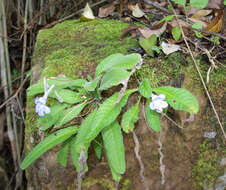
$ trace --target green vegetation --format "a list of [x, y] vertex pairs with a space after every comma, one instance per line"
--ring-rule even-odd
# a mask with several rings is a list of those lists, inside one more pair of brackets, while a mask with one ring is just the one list
[[199, 157], [195, 166], [193, 169], [192, 174], [192, 176], [194, 180], [194, 187], [199, 190], [201, 190], [205, 187], [213, 187], [216, 178], [222, 174], [222, 172], [223, 171], [219, 170], [219, 164], [218, 164], [221, 157], [220, 155], [220, 151], [214, 147], [211, 146], [213, 146], [211, 142], [211, 140], [205, 140], [200, 146], [200, 152]]

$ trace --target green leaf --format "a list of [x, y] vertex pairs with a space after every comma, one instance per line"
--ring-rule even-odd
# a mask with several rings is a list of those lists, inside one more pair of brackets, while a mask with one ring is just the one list
[[[70, 145], [71, 151], [72, 161], [75, 167], [77, 172], [80, 172], [81, 168], [79, 164], [80, 152], [82, 151], [80, 151], [81, 149], [85, 150], [87, 157], [88, 160], [88, 149], [90, 145], [90, 143], [83, 143], [83, 145], [78, 147], [78, 144], [76, 143], [77, 139], [77, 136], [73, 138]], [[88, 171], [88, 167], [86, 167], [86, 171]], [[78, 150], [79, 147], [79, 152]]]
[[154, 131], [159, 132], [160, 130], [160, 125], [159, 114], [155, 111], [150, 109], [150, 99], [148, 99], [148, 100], [145, 107], [145, 115], [148, 126], [154, 130]]
[[140, 46], [145, 50], [147, 54], [153, 57], [154, 55], [153, 48], [156, 44], [157, 40], [157, 38], [155, 34], [152, 35], [148, 38], [140, 38], [139, 41]]
[[79, 94], [74, 91], [67, 89], [58, 89], [52, 88], [54, 89], [50, 92], [49, 97], [51, 97], [57, 99], [58, 99], [57, 96], [60, 97], [61, 100], [66, 103], [73, 104], [80, 102], [84, 100], [85, 99], [81, 98], [80, 94]]
[[175, 16], [176, 15], [170, 15], [168, 16], [167, 16], [160, 20], [158, 23], [159, 24], [165, 21], [172, 21]]
[[38, 126], [42, 126], [42, 130], [44, 130], [48, 129], [54, 125], [62, 114], [63, 110], [69, 105], [67, 104], [58, 103], [54, 104], [51, 108], [51, 112], [48, 114], [47, 114], [43, 117], [39, 117], [38, 121], [37, 119]]
[[77, 126], [72, 126], [62, 129], [59, 130], [53, 133], [47, 137], [32, 149], [30, 153], [27, 155], [23, 161], [20, 166], [21, 169], [25, 169], [31, 164], [44, 153], [53, 147], [63, 142], [69, 138], [78, 131], [78, 130]]
[[192, 26], [192, 28], [197, 29], [202, 29], [202, 24], [198, 22], [196, 24], [195, 22]]
[[91, 132], [91, 128], [96, 116], [97, 110], [93, 110], [92, 113], [89, 114], [82, 123], [80, 127], [73, 146], [74, 146], [74, 152], [80, 153], [81, 148], [84, 148], [86, 144], [92, 142], [86, 140], [86, 136]]
[[97, 77], [97, 78], [91, 81], [85, 83], [84, 88], [88, 91], [94, 91], [96, 88], [100, 79], [100, 77]]
[[224, 5], [226, 5], [226, 0], [224, 0]]
[[[55, 85], [54, 89], [68, 88], [73, 87], [82, 87], [86, 82], [86, 80], [80, 79], [74, 80], [70, 78], [66, 77], [56, 77], [58, 78], [48, 79], [47, 80], [47, 84], [48, 88], [53, 84]], [[40, 80], [39, 82], [31, 86], [27, 89], [27, 95], [29, 96], [33, 96], [44, 92], [44, 85], [43, 80]]]
[[173, 2], [181, 5], [185, 6], [186, 2], [186, 0], [172, 0]]
[[99, 65], [97, 66], [95, 75], [96, 77], [100, 75], [101, 73], [106, 72], [112, 69], [132, 69], [135, 65], [137, 63], [141, 61], [141, 55], [137, 53], [129, 54], [130, 55], [125, 55], [118, 53], [117, 54], [113, 54], [109, 56], [102, 61], [101, 61]]
[[68, 139], [62, 143], [62, 144], [57, 156], [57, 162], [64, 167], [66, 167], [67, 166], [68, 156], [70, 148], [71, 138]]
[[99, 160], [101, 159], [102, 149], [103, 145], [102, 147], [102, 139], [100, 135], [98, 136], [97, 137], [93, 142], [93, 144], [95, 152], [96, 155]]
[[142, 82], [139, 87], [139, 91], [142, 96], [146, 98], [150, 98], [152, 94], [152, 90], [150, 82], [146, 77]]
[[169, 86], [164, 86], [166, 87], [162, 87], [153, 89], [153, 91], [157, 93], [158, 94], [165, 94], [166, 96], [166, 101], [176, 110], [182, 110], [186, 111], [190, 113], [197, 113], [199, 109], [199, 105], [196, 98], [188, 91], [186, 89], [180, 88], [176, 88]]
[[208, 3], [208, 0], [190, 0], [190, 4], [192, 8], [201, 8], [201, 9], [206, 7]]
[[135, 106], [133, 106], [124, 113], [122, 118], [121, 125], [124, 132], [129, 133], [129, 132], [134, 130], [134, 123], [137, 122], [138, 118], [139, 110], [139, 102], [140, 102], [139, 100]]
[[131, 90], [127, 90], [124, 95], [120, 102], [115, 106], [114, 107], [115, 102], [118, 100], [119, 93], [115, 93], [115, 94], [103, 102], [103, 103], [95, 113], [91, 113], [95, 115], [91, 116], [89, 115], [83, 122], [78, 132], [77, 137], [77, 143], [90, 142], [97, 137], [97, 136], [101, 131], [103, 128], [111, 124], [117, 117], [120, 114], [121, 110], [127, 102], [129, 95], [136, 91], [137, 91], [137, 89], [133, 89]]
[[86, 102], [82, 102], [84, 103], [79, 104], [67, 109], [68, 110], [64, 110], [64, 111], [61, 115], [61, 116], [58, 121], [57, 120], [56, 126], [59, 127], [65, 124], [75, 118], [83, 109], [88, 103]]
[[120, 127], [117, 120], [105, 128], [104, 129], [102, 132], [103, 141], [106, 154], [110, 167], [117, 173], [122, 174], [125, 172], [126, 168], [125, 157], [125, 153], [123, 141], [123, 138]]
[[113, 86], [115, 86], [121, 83], [121, 81], [125, 80], [126, 79], [130, 76], [130, 73], [123, 69], [114, 69], [112, 70], [111, 70], [104, 75], [102, 79], [101, 84], [99, 89], [101, 90], [105, 90]]
[[180, 39], [181, 35], [181, 31], [180, 27], [176, 26], [178, 27], [174, 27], [172, 30], [172, 33], [173, 37], [176, 41]]

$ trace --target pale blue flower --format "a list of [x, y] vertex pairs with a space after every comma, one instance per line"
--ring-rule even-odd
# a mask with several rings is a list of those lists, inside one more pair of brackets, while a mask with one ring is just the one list
[[45, 88], [44, 96], [40, 97], [36, 97], [35, 102], [36, 105], [35, 108], [36, 113], [41, 117], [42, 117], [46, 114], [50, 113], [51, 110], [50, 109], [47, 105], [46, 107], [46, 102], [49, 94], [52, 89], [53, 89], [54, 85], [53, 85], [48, 89], [47, 87], [46, 78], [44, 78], [44, 90]]
[[152, 102], [150, 104], [150, 109], [153, 110], [154, 110], [159, 113], [162, 113], [163, 109], [169, 106], [168, 105], [168, 104], [165, 100], [164, 102], [165, 98], [165, 95], [163, 94], [158, 95], [152, 94]]
[[38, 98], [40, 97], [36, 97], [35, 102], [36, 105], [35, 108], [36, 113], [41, 117], [42, 117], [46, 114], [50, 113], [50, 111], [51, 111], [49, 107], [45, 105], [46, 101], [47, 100], [42, 97]]

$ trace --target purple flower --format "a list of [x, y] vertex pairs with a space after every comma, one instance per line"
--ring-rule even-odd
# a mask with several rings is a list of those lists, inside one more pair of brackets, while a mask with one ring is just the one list
[[152, 102], [150, 104], [150, 109], [153, 110], [154, 110], [159, 113], [162, 113], [163, 109], [169, 106], [168, 105], [168, 104], [165, 100], [164, 102], [165, 98], [165, 95], [163, 94], [158, 95], [152, 94]]

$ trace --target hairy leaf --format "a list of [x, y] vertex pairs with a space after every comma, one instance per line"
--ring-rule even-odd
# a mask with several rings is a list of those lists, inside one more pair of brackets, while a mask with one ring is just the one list
[[150, 98], [152, 94], [152, 90], [150, 82], [146, 77], [142, 82], [139, 87], [139, 91], [142, 96], [146, 98]]
[[120, 102], [115, 106], [114, 105], [118, 98], [118, 93], [116, 93], [105, 101], [100, 107], [97, 112], [95, 118], [95, 119], [90, 127], [91, 129], [90, 133], [86, 135], [86, 140], [90, 141], [89, 142], [95, 138], [103, 128], [111, 124], [117, 117], [120, 113], [122, 108], [124, 107], [127, 102], [129, 95], [136, 91], [136, 89], [131, 89], [133, 90], [127, 90], [124, 95]]
[[38, 125], [41, 126], [42, 126], [42, 130], [44, 130], [48, 129], [54, 125], [60, 117], [61, 116], [63, 111], [68, 105], [68, 104], [57, 103], [51, 107], [51, 111], [48, 115], [47, 113], [44, 117], [39, 117], [39, 119], [37, 121]]
[[82, 102], [84, 103], [79, 104], [67, 109], [68, 110], [64, 110], [64, 111], [61, 115], [61, 116], [58, 121], [57, 120], [56, 126], [58, 126], [58, 127], [63, 125], [75, 118], [83, 109], [88, 103], [86, 102]]
[[129, 133], [127, 132], [133, 131], [134, 127], [134, 123], [140, 118], [138, 118], [139, 110], [139, 100], [135, 106], [133, 106], [123, 114], [121, 125], [124, 132]]
[[185, 89], [181, 88], [176, 88], [169, 86], [164, 86], [166, 87], [162, 87], [153, 89], [153, 91], [157, 93], [158, 94], [165, 94], [166, 96], [166, 101], [176, 110], [183, 110], [188, 112], [192, 114], [193, 113], [197, 113], [199, 109], [199, 106], [197, 100], [190, 92]]
[[68, 166], [67, 165], [68, 157], [70, 148], [71, 138], [68, 139], [62, 143], [62, 144], [57, 156], [57, 162], [64, 167]]
[[126, 79], [130, 76], [130, 72], [127, 71], [123, 69], [115, 69], [111, 70], [104, 75], [102, 79], [101, 84], [99, 89], [101, 90], [105, 90], [113, 86], [115, 86], [121, 83], [121, 81], [125, 80]]
[[100, 79], [100, 77], [97, 77], [97, 78], [91, 81], [85, 83], [84, 88], [88, 91], [94, 91], [96, 88]]
[[145, 115], [148, 126], [154, 130], [154, 131], [159, 132], [160, 130], [160, 125], [159, 114], [155, 111], [150, 109], [150, 99], [148, 99], [148, 100], [145, 107]]
[[126, 168], [125, 157], [125, 153], [123, 141], [123, 138], [120, 127], [117, 120], [105, 128], [103, 129], [102, 134], [104, 145], [104, 146], [109, 164], [112, 169], [116, 172], [122, 174], [124, 173]]
[[77, 126], [72, 126], [62, 129], [59, 130], [53, 133], [47, 137], [32, 149], [22, 162], [20, 166], [21, 169], [25, 169], [31, 164], [44, 153], [53, 147], [65, 141], [66, 140], [78, 131], [78, 130]]
[[141, 61], [141, 55], [137, 53], [133, 53], [128, 55], [124, 55], [119, 53], [115, 54], [113, 54], [104, 59], [101, 63], [97, 66], [95, 75], [96, 77], [100, 75], [101, 73], [106, 72], [112, 69], [132, 69], [135, 65], [137, 63]]
[[67, 89], [58, 89], [52, 88], [54, 89], [50, 92], [49, 97], [51, 97], [57, 99], [58, 99], [59, 96], [61, 100], [66, 103], [73, 104], [80, 102], [84, 100], [85, 99], [81, 98], [80, 94], [79, 94], [74, 91]]
[[[66, 88], [75, 87], [82, 87], [86, 82], [86, 80], [80, 79], [74, 80], [70, 78], [66, 77], [55, 77], [57, 78], [53, 78], [47, 79], [47, 84], [48, 88], [52, 85], [54, 84], [55, 85], [54, 89]], [[33, 96], [44, 92], [44, 85], [43, 80], [40, 80], [39, 82], [31, 86], [27, 89], [27, 95], [29, 96]]]
[[100, 160], [102, 152], [102, 146], [103, 148], [102, 143], [102, 137], [100, 135], [93, 141], [93, 145], [94, 147], [95, 153], [98, 159]]

